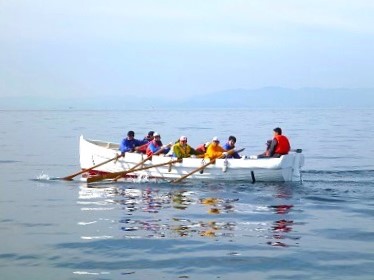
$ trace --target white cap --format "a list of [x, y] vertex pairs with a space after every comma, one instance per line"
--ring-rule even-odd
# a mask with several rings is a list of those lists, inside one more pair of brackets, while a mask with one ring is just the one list
[[153, 135], [154, 137], [159, 136], [161, 135], [157, 132], [156, 131]]
[[179, 140], [182, 141], [187, 141], [187, 137], [185, 136], [181, 136]]
[[213, 137], [212, 141], [214, 142], [215, 141], [219, 142], [219, 140], [217, 136]]
[[210, 146], [210, 142], [206, 142], [204, 145], [207, 147], [209, 144]]

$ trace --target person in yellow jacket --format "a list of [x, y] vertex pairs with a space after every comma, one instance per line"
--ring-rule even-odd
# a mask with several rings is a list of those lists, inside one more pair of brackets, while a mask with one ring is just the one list
[[220, 142], [218, 138], [219, 137], [213, 137], [211, 144], [208, 147], [205, 153], [205, 158], [209, 158], [211, 160], [221, 157], [222, 155], [227, 156], [227, 151], [219, 144]]
[[189, 145], [187, 143], [187, 137], [185, 136], [181, 136], [179, 140], [173, 147], [173, 156], [177, 157], [179, 159], [184, 158], [191, 157], [191, 155], [198, 155], [199, 153]]

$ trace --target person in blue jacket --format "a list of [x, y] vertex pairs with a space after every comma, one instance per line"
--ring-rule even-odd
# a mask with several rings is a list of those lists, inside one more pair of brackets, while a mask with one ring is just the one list
[[120, 148], [119, 148], [122, 154], [123, 154], [126, 152], [133, 152], [137, 151], [138, 147], [139, 147], [147, 143], [147, 141], [135, 139], [135, 135], [134, 131], [128, 131], [127, 136], [127, 137], [122, 140], [120, 144]]
[[[236, 137], [234, 136], [229, 136], [228, 140], [224, 146], [222, 147], [227, 151], [231, 150], [235, 148], [236, 141]], [[234, 158], [238, 159], [242, 157], [236, 152], [235, 152], [230, 155], [227, 156], [227, 158]]]

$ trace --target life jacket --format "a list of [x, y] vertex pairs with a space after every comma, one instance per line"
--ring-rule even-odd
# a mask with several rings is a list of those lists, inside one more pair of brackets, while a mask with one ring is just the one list
[[[173, 146], [174, 154], [174, 156], [178, 156], [182, 158], [190, 157], [191, 149], [189, 145], [183, 146], [179, 143], [178, 143]], [[179, 151], [178, 155], [174, 152], [177, 150]]]
[[205, 153], [204, 157], [206, 158], [210, 158], [211, 160], [217, 158], [221, 156], [223, 152], [227, 151], [226, 150], [222, 148], [219, 144], [217, 145], [210, 144]]
[[276, 139], [278, 143], [275, 149], [274, 153], [277, 154], [282, 154], [280, 155], [288, 154], [288, 153], [290, 150], [290, 145], [287, 137], [283, 135], [276, 135], [274, 138]]
[[138, 147], [137, 151], [140, 153], [141, 153], [145, 154], [147, 150], [147, 148], [150, 143], [151, 142], [147, 143]]
[[199, 145], [194, 149], [201, 154], [205, 153], [206, 151], [206, 149], [205, 144], [201, 144]]
[[162, 142], [161, 141], [157, 143], [155, 140], [152, 140], [152, 141], [148, 143], [148, 145], [146, 149], [146, 155], [149, 156], [154, 155], [152, 154], [159, 150], [162, 146]]

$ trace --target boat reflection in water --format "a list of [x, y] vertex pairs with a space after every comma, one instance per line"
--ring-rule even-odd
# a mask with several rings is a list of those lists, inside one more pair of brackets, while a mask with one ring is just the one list
[[[78, 203], [82, 204], [82, 210], [109, 210], [110, 216], [106, 218], [115, 222], [117, 226], [110, 225], [111, 233], [106, 235], [115, 238], [206, 238], [204, 237], [219, 239], [227, 238], [231, 241], [238, 238], [244, 238], [256, 244], [264, 244], [281, 247], [298, 246], [298, 241], [301, 237], [291, 235], [296, 224], [292, 219], [288, 218], [294, 209], [293, 204], [286, 204], [264, 205], [257, 200], [254, 194], [246, 192], [254, 201], [244, 201], [243, 194], [234, 191], [229, 193], [220, 191], [215, 192], [217, 197], [213, 196], [211, 192], [198, 188], [192, 188], [188, 190], [172, 187], [163, 187], [157, 188], [157, 184], [146, 186], [133, 184], [130, 186], [111, 186], [104, 188], [89, 188], [83, 185], [80, 189]], [[284, 202], [292, 198], [292, 193], [277, 192], [273, 196], [275, 201], [279, 200]], [[102, 211], [104, 216], [108, 216], [108, 211]], [[95, 205], [89, 209], [88, 204]], [[286, 240], [294, 242], [289, 245]], [[101, 215], [99, 211], [95, 211], [97, 215]], [[96, 219], [104, 219], [102, 216]]]

